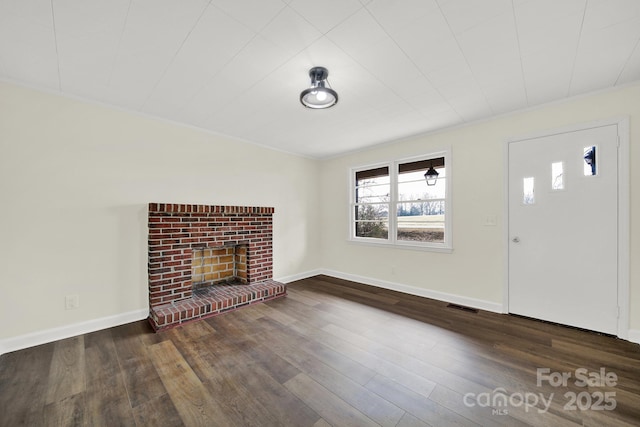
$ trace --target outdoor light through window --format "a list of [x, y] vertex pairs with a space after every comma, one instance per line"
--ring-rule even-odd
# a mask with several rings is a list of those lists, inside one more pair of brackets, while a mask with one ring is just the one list
[[313, 109], [322, 109], [334, 106], [338, 101], [338, 94], [332, 89], [327, 81], [327, 78], [329, 73], [327, 69], [323, 67], [315, 67], [309, 70], [309, 74], [311, 81], [311, 86], [307, 89], [303, 90], [300, 95], [300, 101], [305, 107]]

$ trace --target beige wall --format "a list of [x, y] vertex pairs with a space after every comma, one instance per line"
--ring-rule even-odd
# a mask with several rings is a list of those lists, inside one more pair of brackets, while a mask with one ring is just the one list
[[[631, 212], [631, 328], [640, 332], [640, 263], [640, 185], [636, 165], [640, 164], [640, 84], [615, 91], [584, 97], [435, 134], [426, 135], [326, 160], [310, 160], [172, 124], [0, 82], [0, 325], [0, 343], [25, 335], [131, 312], [143, 312], [147, 307], [146, 244], [146, 204], [152, 201], [177, 203], [274, 206], [274, 277], [293, 277], [322, 269], [379, 282], [411, 287], [497, 306], [502, 303], [504, 281], [503, 208], [504, 143], [509, 137], [623, 115], [630, 116]], [[447, 147], [452, 147], [454, 252], [447, 254], [356, 245], [347, 242], [349, 167], [418, 155]], [[80, 309], [65, 311], [64, 295], [80, 294]], [[486, 215], [498, 216], [497, 227], [483, 226]]]
[[[279, 278], [298, 275], [318, 267], [319, 254], [318, 231], [318, 165], [315, 161], [267, 149], [192, 129], [0, 82], [0, 340], [54, 328], [58, 328], [147, 308], [147, 202], [160, 202], [224, 205], [274, 206], [274, 277]], [[70, 294], [80, 295], [80, 309], [65, 311], [64, 296]]]
[[[321, 165], [321, 193], [323, 226], [322, 241], [322, 267], [345, 276], [370, 278], [372, 283], [395, 284], [426, 290], [428, 294], [448, 294], [488, 307], [500, 305], [503, 301], [505, 262], [504, 231], [505, 224], [504, 205], [505, 142], [508, 138], [576, 124], [619, 116], [630, 116], [631, 214], [631, 269], [630, 276], [631, 298], [631, 328], [640, 331], [640, 254], [640, 184], [637, 171], [640, 160], [640, 84], [614, 91], [596, 94], [447, 131], [422, 136], [323, 161]], [[453, 203], [453, 253], [448, 254], [358, 245], [347, 241], [349, 212], [348, 173], [350, 167], [420, 155], [447, 147], [452, 147]], [[496, 215], [499, 223], [494, 227], [484, 226], [484, 220], [487, 215]]]

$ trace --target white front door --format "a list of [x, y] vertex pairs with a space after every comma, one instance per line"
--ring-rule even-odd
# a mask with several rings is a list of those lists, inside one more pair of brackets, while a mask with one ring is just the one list
[[508, 306], [512, 313], [611, 334], [617, 334], [618, 302], [618, 129], [616, 125], [607, 125], [536, 138], [510, 142], [508, 146], [509, 171], [508, 216], [509, 250], [508, 273]]

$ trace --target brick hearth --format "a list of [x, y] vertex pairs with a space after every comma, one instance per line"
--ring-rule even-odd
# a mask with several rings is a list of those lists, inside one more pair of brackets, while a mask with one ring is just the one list
[[[150, 203], [148, 216], [149, 238], [149, 257], [148, 261], [150, 314], [149, 321], [156, 330], [166, 329], [188, 321], [211, 316], [246, 305], [286, 295], [286, 285], [272, 280], [272, 217], [275, 209], [267, 207], [214, 206]], [[198, 289], [194, 289], [192, 278], [193, 251], [214, 250], [238, 246], [243, 248], [243, 268], [241, 276], [230, 283], [217, 283], [212, 286], [204, 287], [198, 282]]]
[[284, 284], [270, 280], [253, 284], [217, 284], [194, 292], [191, 298], [172, 303], [159, 306], [151, 310], [150, 321], [155, 330], [162, 330], [192, 320], [209, 317], [249, 305], [280, 297], [286, 295], [286, 288]]

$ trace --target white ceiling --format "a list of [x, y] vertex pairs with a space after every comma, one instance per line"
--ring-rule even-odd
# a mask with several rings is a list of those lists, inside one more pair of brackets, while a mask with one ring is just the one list
[[[0, 78], [6, 80], [187, 124], [289, 152], [314, 157], [325, 157], [420, 133], [432, 131], [584, 93], [640, 80], [640, 0], [120, 0], [0, 0]], [[328, 110], [307, 110], [299, 102], [299, 93], [309, 85], [308, 69], [322, 65], [330, 70], [329, 82], [341, 97], [337, 106]]]

